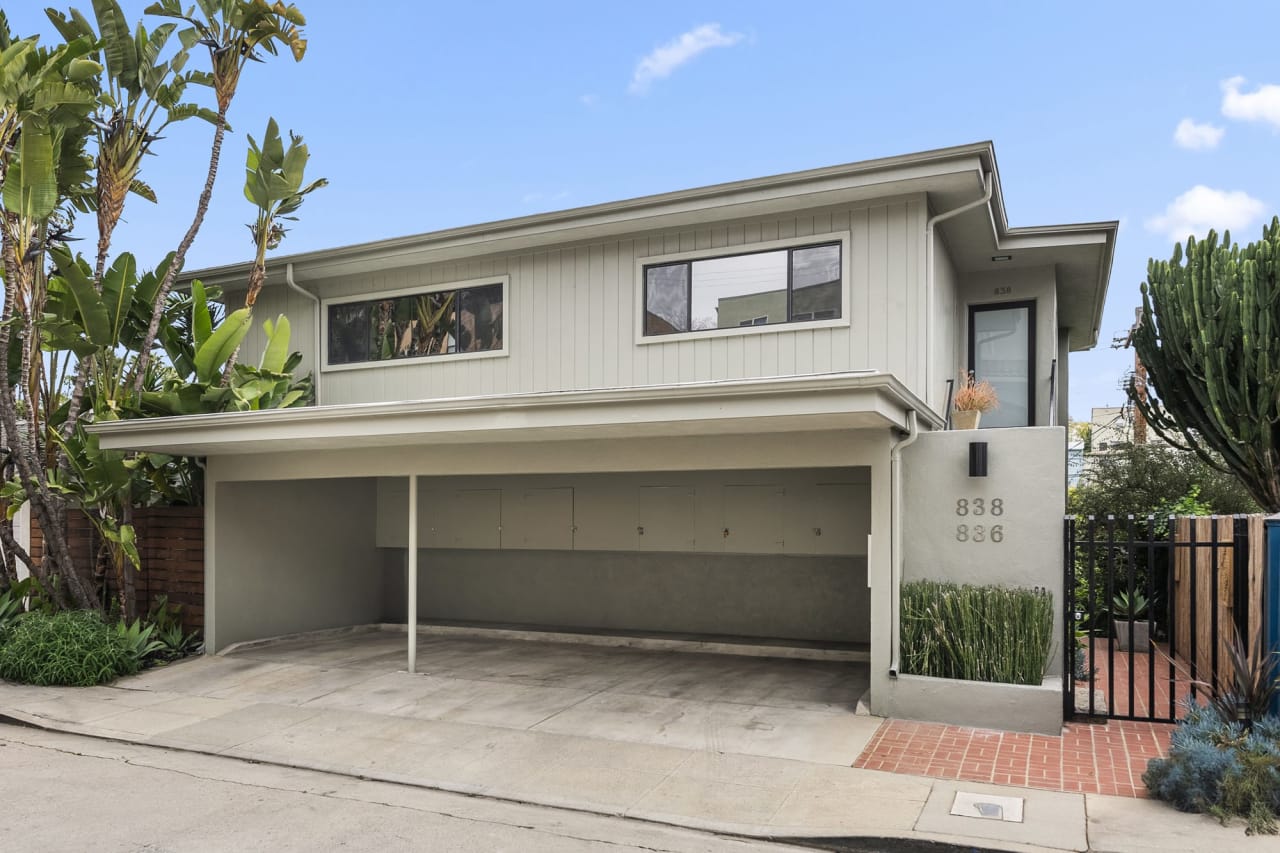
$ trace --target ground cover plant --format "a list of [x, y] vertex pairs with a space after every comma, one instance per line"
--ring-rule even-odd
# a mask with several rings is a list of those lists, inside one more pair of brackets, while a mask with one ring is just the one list
[[0, 679], [40, 686], [91, 686], [139, 671], [141, 661], [122, 633], [94, 611], [70, 611], [48, 612], [36, 610], [18, 616], [6, 630], [0, 649]]
[[1255, 720], [1249, 728], [1239, 722], [1226, 720], [1217, 706], [1192, 706], [1173, 734], [1168, 757], [1152, 759], [1142, 778], [1154, 798], [1165, 800], [1181, 811], [1213, 814], [1225, 824], [1235, 817], [1246, 820], [1246, 833], [1276, 834], [1276, 817], [1280, 812], [1280, 719], [1272, 715]]
[[902, 584], [902, 669], [904, 673], [959, 679], [1037, 685], [1041, 684], [1053, 647], [1053, 598], [1047, 591], [996, 586], [963, 585], [925, 580]]

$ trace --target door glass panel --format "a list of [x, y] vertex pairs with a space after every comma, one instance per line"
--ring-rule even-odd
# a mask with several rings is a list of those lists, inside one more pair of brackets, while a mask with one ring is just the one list
[[977, 379], [989, 381], [998, 395], [998, 408], [982, 414], [981, 425], [995, 427], [1028, 426], [1030, 422], [1029, 378], [1032, 368], [1030, 361], [1030, 307], [975, 309], [972, 315], [974, 361], [972, 368]]

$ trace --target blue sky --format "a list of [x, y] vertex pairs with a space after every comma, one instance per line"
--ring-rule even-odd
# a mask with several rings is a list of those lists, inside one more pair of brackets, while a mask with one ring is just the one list
[[[301, 65], [281, 56], [248, 70], [230, 118], [236, 134], [228, 140], [211, 212], [186, 265], [190, 268], [248, 259], [251, 210], [241, 193], [246, 131], [259, 137], [269, 115], [305, 136], [312, 154], [309, 177], [328, 177], [330, 186], [310, 198], [280, 251], [296, 252], [720, 182], [990, 139], [996, 145], [1010, 223], [1022, 226], [1118, 218], [1121, 229], [1099, 349], [1072, 357], [1071, 414], [1086, 419], [1091, 406], [1121, 403], [1120, 378], [1131, 357], [1106, 347], [1131, 321], [1148, 257], [1169, 257], [1175, 236], [1231, 223], [1236, 239], [1257, 239], [1262, 223], [1280, 210], [1280, 66], [1273, 41], [1280, 17], [1273, 3], [996, 3], [901, 4], [853, 2], [442, 3], [301, 1], [311, 47]], [[192, 120], [169, 131], [143, 173], [161, 197], [159, 206], [132, 199], [116, 241], [149, 267], [177, 243], [189, 220], [203, 175], [211, 128]], [[52, 33], [37, 2], [5, 8], [16, 34]], [[124, 0], [125, 11], [136, 19], [147, 3]]]

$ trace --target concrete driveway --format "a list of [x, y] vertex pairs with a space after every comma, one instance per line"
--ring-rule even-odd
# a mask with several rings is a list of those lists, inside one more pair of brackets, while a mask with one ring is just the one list
[[0, 683], [0, 716], [44, 728], [462, 793], [756, 835], [909, 834], [933, 788], [932, 782], [850, 767], [882, 720], [853, 713], [867, 682], [866, 664], [663, 651], [452, 636], [420, 636], [417, 675], [404, 673], [404, 631], [367, 630], [301, 638], [185, 662], [96, 688], [37, 688]]
[[1077, 851], [1088, 849], [1084, 795], [963, 783], [966, 791], [1024, 797], [1027, 823], [981, 820], [950, 814], [958, 784], [850, 767], [883, 721], [853, 713], [868, 681], [866, 664], [695, 653], [459, 636], [420, 636], [417, 676], [404, 673], [405, 635], [401, 630], [362, 630], [304, 637], [159, 668], [102, 688], [40, 688], [0, 683], [0, 719], [70, 733], [404, 785], [759, 837], [875, 837], [999, 843]]
[[417, 675], [405, 673], [405, 635], [400, 631], [371, 630], [291, 639], [150, 672], [120, 682], [117, 686], [219, 700], [377, 714], [399, 719], [436, 720], [514, 730], [566, 734], [607, 740], [774, 757], [850, 766], [880, 721], [854, 715], [855, 704], [867, 687], [867, 666], [859, 663], [690, 653], [458, 636], [420, 636]]

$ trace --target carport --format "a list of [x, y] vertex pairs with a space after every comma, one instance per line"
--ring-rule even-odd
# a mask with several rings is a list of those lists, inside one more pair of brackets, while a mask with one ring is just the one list
[[873, 638], [889, 635], [889, 454], [911, 411], [927, 410], [890, 375], [861, 373], [358, 405], [142, 420], [95, 425], [103, 447], [206, 457], [206, 644], [211, 654], [245, 641], [302, 632], [403, 620], [408, 668], [415, 671], [419, 622], [446, 621], [619, 634], [732, 637], [813, 646], [860, 647], [888, 660]]

